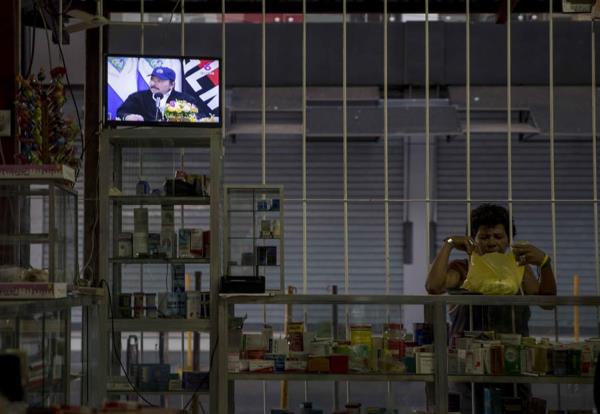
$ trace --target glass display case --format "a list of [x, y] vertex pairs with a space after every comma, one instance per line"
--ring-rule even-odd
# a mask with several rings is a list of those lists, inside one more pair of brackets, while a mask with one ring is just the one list
[[[64, 298], [43, 300], [21, 300], [17, 301], [7, 300], [0, 301], [0, 355], [18, 355], [25, 367], [21, 372], [24, 395], [24, 401], [31, 407], [45, 407], [73, 403], [71, 391], [76, 389], [75, 394], [79, 395], [81, 390], [76, 390], [77, 385], [74, 381], [85, 378], [88, 382], [88, 363], [81, 352], [83, 344], [76, 341], [82, 341], [82, 336], [77, 334], [72, 336], [71, 316], [73, 311], [95, 308], [101, 301], [98, 296], [85, 295], [69, 296]], [[3, 366], [6, 374], [8, 367]]]
[[[255, 294], [257, 290], [284, 291], [284, 243], [283, 220], [283, 187], [267, 185], [226, 185], [225, 190], [225, 229], [224, 246], [226, 271], [222, 286], [222, 292], [236, 290], [246, 293], [250, 293], [247, 289], [251, 289]], [[256, 290], [250, 287], [254, 282]]]
[[72, 285], [78, 271], [77, 238], [77, 194], [74, 190], [63, 185], [61, 181], [50, 180], [0, 179], [0, 260], [0, 282], [64, 282]]

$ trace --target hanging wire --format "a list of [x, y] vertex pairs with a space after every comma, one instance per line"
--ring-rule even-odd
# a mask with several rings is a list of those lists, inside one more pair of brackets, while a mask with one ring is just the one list
[[[596, 54], [595, 49], [596, 45], [595, 32], [595, 20], [592, 15], [591, 24], [591, 58], [592, 104], [592, 151], [593, 169], [592, 173], [593, 187], [593, 199], [594, 235], [594, 256], [596, 289], [597, 295], [600, 295], [600, 252], [598, 228], [599, 224], [598, 211], [598, 204], [597, 200], [598, 194], [598, 184], [597, 175], [598, 171], [597, 158], [597, 96], [596, 86], [597, 88], [596, 74]], [[600, 329], [600, 307], [596, 307], [597, 319]]]
[[430, 17], [429, 12], [429, 0], [425, 0], [425, 88], [425, 225], [425, 255], [427, 268], [429, 263], [431, 254], [430, 249], [430, 240], [431, 236], [430, 231], [431, 209], [431, 191], [430, 184], [431, 180], [430, 173], [431, 142], [430, 129], [430, 68], [430, 60], [429, 53], [430, 44], [429, 21]]
[[466, 185], [467, 207], [467, 235], [471, 236], [471, 221], [470, 217], [472, 206], [471, 195], [471, 60], [470, 56], [471, 52], [471, 43], [470, 39], [471, 33], [470, 26], [471, 22], [470, 5], [470, 0], [466, 0], [466, 36], [465, 40], [466, 56], [466, 136]]
[[[507, 99], [507, 157], [508, 203], [509, 223], [513, 223], [513, 199], [512, 176], [512, 92], [511, 88], [512, 80], [512, 46], [511, 42], [512, 34], [511, 16], [512, 10], [512, 1], [506, 1], [506, 26], [507, 24], [506, 36], [507, 64], [506, 62], [507, 85], [506, 97]], [[512, 224], [509, 230], [509, 245], [512, 244], [514, 235]]]
[[261, 135], [261, 170], [262, 184], [266, 185], [266, 0], [262, 0], [262, 40], [261, 67], [261, 86], [262, 94], [261, 117], [262, 128]]

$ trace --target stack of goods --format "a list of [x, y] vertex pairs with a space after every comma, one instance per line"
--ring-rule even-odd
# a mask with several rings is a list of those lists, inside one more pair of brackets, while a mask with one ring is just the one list
[[[358, 403], [347, 403], [344, 410], [332, 412], [335, 414], [363, 414], [361, 413], [370, 414], [397, 414], [399, 410], [390, 410], [380, 407], [367, 407], [366, 410], [362, 408], [362, 404]], [[323, 410], [321, 409], [313, 408], [313, 402], [302, 402], [299, 408], [300, 409], [299, 414], [322, 414]], [[293, 411], [282, 409], [272, 409], [270, 414], [294, 414]]]
[[183, 258], [210, 258], [210, 232], [202, 229], [179, 229], [178, 236], [175, 231], [174, 218], [174, 205], [161, 205], [161, 228], [159, 233], [149, 233], [149, 216], [148, 209], [143, 207], [134, 209], [134, 233], [124, 232], [119, 234], [118, 242], [117, 258], [157, 258], [161, 259], [178, 257]]
[[371, 325], [351, 325], [349, 341], [334, 341], [330, 338], [319, 338], [314, 332], [306, 331], [303, 323], [292, 322], [287, 325], [287, 336], [274, 337], [271, 327], [267, 327], [260, 333], [245, 333], [242, 338], [241, 351], [229, 353], [229, 371], [234, 372], [246, 371], [255, 372], [300, 372], [342, 374], [349, 373], [374, 373], [372, 372], [427, 374], [433, 373], [432, 333], [431, 324], [415, 324], [417, 342], [413, 341], [410, 335], [406, 333], [402, 325], [392, 323], [384, 325], [382, 335], [374, 336]]
[[176, 173], [175, 179], [166, 179], [163, 189], [165, 195], [169, 196], [186, 197], [184, 196], [193, 197], [210, 197], [210, 177], [206, 175], [189, 174], [185, 171], [179, 169]]
[[[176, 318], [199, 319], [208, 319], [210, 316], [210, 292], [196, 290], [186, 291], [185, 286], [185, 265], [181, 264], [175, 264], [172, 268], [172, 292], [147, 293], [143, 292], [127, 293], [121, 293], [118, 297], [117, 312], [118, 318], [125, 319], [136, 318], [134, 319], [147, 318], [151, 319], [160, 318]], [[201, 272], [196, 272], [196, 278], [200, 280]]]
[[483, 332], [479, 331], [465, 332], [464, 337], [457, 338], [453, 348], [449, 348], [448, 361], [448, 370], [450, 374], [495, 375], [543, 375], [566, 376], [589, 376], [593, 375], [594, 356], [600, 352], [600, 341], [587, 341], [583, 343], [561, 344], [551, 344], [549, 340], [544, 338], [539, 341], [531, 337], [523, 337], [518, 334], [496, 334], [492, 331]]

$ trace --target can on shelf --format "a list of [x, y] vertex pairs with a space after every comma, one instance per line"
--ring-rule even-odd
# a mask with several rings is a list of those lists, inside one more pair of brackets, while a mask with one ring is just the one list
[[350, 329], [351, 331], [351, 341], [352, 345], [366, 345], [371, 346], [372, 340], [372, 329], [371, 325], [364, 324], [362, 325], [352, 325]]
[[201, 310], [201, 300], [202, 292], [196, 291], [186, 291], [187, 299], [187, 310], [186, 315], [187, 319], [195, 319], [200, 318]]
[[136, 318], [142, 318], [144, 314], [144, 293], [142, 292], [137, 292], [133, 294], [134, 301], [133, 310], [133, 317]]
[[131, 258], [133, 255], [133, 234], [129, 232], [119, 233], [118, 240], [118, 251], [117, 255], [121, 258]]
[[304, 329], [304, 324], [300, 322], [289, 322], [287, 326], [288, 335], [289, 343], [289, 352], [303, 352], [304, 348], [304, 341], [303, 337]]
[[154, 293], [146, 293], [145, 296], [145, 301], [146, 317], [149, 318], [153, 318], [151, 319], [157, 318], [156, 294]]
[[202, 291], [200, 297], [200, 318], [202, 319], [206, 319], [210, 318], [210, 292], [208, 291]]
[[132, 294], [128, 293], [121, 293], [118, 297], [118, 317], [121, 318], [127, 318], [125, 319], [131, 318], [132, 309], [131, 306], [131, 302]]

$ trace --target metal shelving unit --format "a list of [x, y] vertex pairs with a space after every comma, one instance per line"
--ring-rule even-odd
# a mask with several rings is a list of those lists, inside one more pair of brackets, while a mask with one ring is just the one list
[[[435, 413], [446, 413], [448, 409], [448, 384], [457, 382], [470, 383], [584, 384], [593, 384], [593, 376], [477, 375], [448, 375], [446, 356], [447, 350], [446, 311], [448, 305], [467, 305], [510, 306], [524, 305], [535, 306], [591, 306], [600, 307], [600, 296], [585, 296], [581, 297], [565, 296], [491, 296], [476, 295], [456, 296], [424, 296], [408, 295], [404, 296], [384, 295], [298, 295], [264, 294], [245, 295], [239, 294], [221, 294], [219, 302], [218, 324], [219, 344], [219, 368], [223, 374], [219, 378], [219, 400], [230, 402], [219, 406], [219, 414], [235, 414], [231, 384], [236, 381], [367, 381], [400, 382], [416, 381], [434, 383]], [[346, 306], [359, 305], [423, 305], [431, 308], [433, 317], [434, 340], [433, 349], [436, 356], [434, 362], [434, 375], [413, 374], [361, 373], [333, 374], [311, 373], [254, 373], [244, 372], [228, 373], [227, 348], [229, 341], [229, 320], [232, 307], [243, 305], [342, 305]]]
[[[212, 319], [217, 313], [216, 301], [221, 270], [220, 228], [222, 157], [222, 134], [219, 128], [169, 127], [149, 127], [104, 129], [101, 134], [100, 163], [114, 174], [101, 174], [100, 185], [100, 240], [106, 240], [99, 246], [100, 272], [110, 283], [113, 301], [113, 312], [116, 316], [117, 299], [122, 287], [121, 274], [127, 266], [139, 266], [140, 271], [151, 265], [208, 265], [210, 276], [210, 314]], [[208, 224], [210, 231], [210, 257], [176, 257], [172, 258], [154, 257], [117, 257], [118, 248], [117, 235], [121, 230], [124, 207], [175, 206], [184, 218], [184, 206], [192, 206], [209, 211]], [[165, 196], [148, 195], [108, 194], [111, 187], [123, 188], [122, 166], [123, 149], [164, 148], [168, 150], [191, 148], [204, 148], [208, 150], [210, 183], [210, 197], [165, 195]], [[111, 319], [109, 314], [100, 322], [99, 332], [109, 332], [101, 346], [104, 351], [100, 365], [104, 370], [98, 377], [98, 390], [95, 396], [98, 404], [107, 394], [134, 395], [135, 391], [120, 390], [109, 388], [109, 377], [122, 374], [120, 364], [111, 361], [113, 351], [110, 342], [114, 325], [115, 339], [120, 344], [121, 332], [141, 332], [142, 354], [144, 333], [158, 333], [160, 342], [168, 341], [169, 333], [182, 333], [193, 332], [194, 360], [199, 360], [200, 333], [210, 333], [210, 347], [207, 351], [212, 355], [216, 346], [216, 323], [209, 319], [156, 318]], [[186, 391], [144, 392], [139, 393], [160, 396], [194, 394]], [[210, 412], [216, 412], [217, 395], [211, 392], [200, 391], [198, 395], [210, 395]], [[210, 384], [217, 384], [217, 369], [210, 368]], [[163, 347], [159, 347], [159, 358], [165, 351]]]
[[[266, 277], [265, 286], [268, 291], [279, 290], [282, 294], [285, 290], [284, 249], [284, 200], [283, 185], [255, 185], [229, 184], [224, 186], [224, 230], [223, 235], [225, 276], [260, 277]], [[276, 264], [261, 263], [259, 257], [259, 249], [268, 247], [276, 249]], [[278, 277], [277, 284], [269, 280], [275, 273]], [[264, 235], [263, 231], [263, 224], [268, 225], [270, 230]], [[278, 204], [274, 207], [270, 204], [275, 198]], [[268, 270], [275, 270], [271, 274], [267, 275]], [[278, 229], [273, 232], [273, 225]]]

